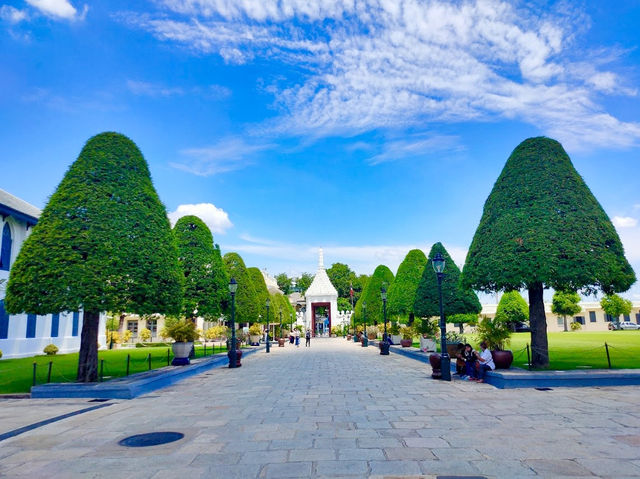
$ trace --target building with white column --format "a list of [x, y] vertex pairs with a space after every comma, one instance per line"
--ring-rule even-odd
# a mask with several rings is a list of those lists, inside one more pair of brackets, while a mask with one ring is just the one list
[[[321, 248], [319, 251], [319, 258], [318, 269], [311, 284], [305, 293], [306, 305], [306, 309], [304, 319], [305, 327], [310, 329], [313, 335], [329, 335], [333, 321], [333, 326], [337, 325], [338, 315], [337, 301], [338, 295], [337, 291], [331, 282], [326, 272], [323, 260], [323, 252]], [[321, 307], [325, 312], [323, 315], [317, 314], [317, 312]]]

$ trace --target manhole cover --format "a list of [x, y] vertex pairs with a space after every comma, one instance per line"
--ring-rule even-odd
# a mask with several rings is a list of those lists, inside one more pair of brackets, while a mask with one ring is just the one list
[[164, 444], [180, 440], [184, 437], [184, 434], [176, 432], [156, 432], [152, 433], [148, 433], [131, 436], [119, 441], [119, 445], [127, 447], [146, 447]]
[[552, 389], [553, 388], [545, 387], [539, 387], [535, 388], [535, 390], [542, 391], [551, 391]]

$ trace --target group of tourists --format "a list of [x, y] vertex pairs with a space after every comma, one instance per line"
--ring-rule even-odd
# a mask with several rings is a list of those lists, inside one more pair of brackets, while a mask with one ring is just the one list
[[479, 352], [475, 351], [470, 344], [458, 343], [457, 350], [456, 372], [461, 379], [483, 383], [487, 371], [495, 370], [495, 364], [490, 351], [487, 347], [487, 343], [483, 341], [480, 345], [481, 351]]
[[[300, 331], [296, 329], [296, 330], [290, 333], [289, 340], [290, 344], [294, 344], [295, 342], [296, 347], [300, 347]], [[308, 329], [305, 334], [305, 347], [310, 347], [311, 332]]]

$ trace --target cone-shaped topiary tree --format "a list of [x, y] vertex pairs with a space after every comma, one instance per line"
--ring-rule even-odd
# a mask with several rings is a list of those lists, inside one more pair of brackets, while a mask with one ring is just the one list
[[431, 260], [439, 251], [445, 260], [445, 268], [442, 283], [443, 308], [445, 317], [456, 315], [464, 315], [473, 313], [478, 314], [482, 308], [477, 296], [474, 291], [469, 288], [463, 288], [460, 284], [460, 271], [442, 244], [438, 242], [433, 245], [430, 251], [427, 265], [423, 268], [422, 276], [415, 295], [414, 309], [415, 315], [423, 318], [440, 317], [438, 284], [436, 275], [431, 264]]
[[265, 280], [263, 275], [259, 268], [255, 267], [247, 268], [247, 271], [252, 282], [256, 295], [256, 309], [258, 312], [258, 316], [253, 320], [256, 321], [261, 320], [261, 322], [266, 322], [266, 313], [265, 315], [266, 307], [266, 300], [270, 298], [270, 294], [267, 288]]
[[238, 285], [235, 297], [235, 318], [236, 324], [243, 323], [251, 323], [257, 321], [259, 312], [257, 295], [252, 280], [242, 259], [239, 254], [231, 252], [224, 255], [223, 260], [229, 278], [233, 278], [237, 281]]
[[586, 293], [624, 291], [635, 282], [635, 275], [624, 255], [623, 247], [609, 218], [573, 166], [567, 154], [557, 141], [542, 137], [526, 139], [512, 152], [484, 206], [483, 214], [467, 256], [462, 279], [466, 286], [488, 292], [528, 288], [533, 366], [545, 367], [549, 363], [546, 320], [543, 299], [543, 289], [550, 287], [559, 290], [581, 290]]
[[[362, 303], [366, 300], [366, 324], [375, 324], [383, 322], [383, 306], [381, 296], [381, 286], [384, 284], [387, 290], [394, 280], [394, 276], [390, 269], [384, 265], [379, 265], [375, 270], [367, 283], [366, 287], [356, 305], [354, 314], [356, 322], [361, 323], [363, 318], [362, 313]], [[387, 318], [389, 318], [387, 309]]]
[[177, 221], [173, 229], [173, 233], [178, 247], [179, 261], [183, 271], [185, 279], [182, 313], [185, 317], [195, 319], [198, 315], [208, 321], [217, 319], [223, 312], [229, 295], [228, 288], [229, 278], [219, 257], [219, 253], [214, 246], [212, 233], [204, 222], [196, 216], [184, 216]]
[[507, 323], [514, 330], [517, 323], [528, 321], [529, 317], [528, 305], [524, 299], [518, 291], [507, 291], [502, 296], [498, 304], [496, 312], [496, 317]]
[[88, 141], [45, 207], [38, 223], [24, 244], [11, 272], [6, 298], [6, 309], [12, 313], [24, 312], [43, 314], [84, 309], [77, 379], [82, 382], [97, 381], [97, 342], [100, 311], [124, 311], [140, 314], [179, 313], [182, 296], [182, 272], [178, 262], [177, 250], [166, 211], [153, 186], [147, 164], [137, 146], [124, 135], [109, 132], [96, 135]]
[[568, 331], [567, 316], [573, 316], [579, 313], [582, 309], [578, 303], [580, 302], [580, 297], [575, 291], [555, 291], [552, 300], [552, 312], [557, 315], [563, 318], [564, 332]]
[[388, 312], [390, 317], [397, 321], [404, 323], [413, 323], [414, 317], [414, 307], [416, 291], [420, 282], [424, 270], [427, 263], [427, 258], [423, 251], [418, 249], [414, 249], [409, 252], [399, 267], [393, 283], [389, 286], [388, 293]]

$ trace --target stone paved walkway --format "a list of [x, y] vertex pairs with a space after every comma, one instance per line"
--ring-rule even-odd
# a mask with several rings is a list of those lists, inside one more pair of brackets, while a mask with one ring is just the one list
[[[380, 356], [375, 348], [362, 348], [343, 339], [312, 340], [312, 348], [273, 348], [271, 354], [259, 353], [248, 358], [239, 370], [218, 369], [184, 381], [172, 387], [129, 401], [114, 401], [107, 407], [69, 418], [0, 442], [0, 477], [60, 478], [119, 477], [187, 478], [390, 477], [428, 477], [434, 475], [480, 475], [488, 477], [640, 477], [640, 387], [557, 389], [550, 391], [524, 390], [498, 390], [490, 386], [459, 381], [448, 384], [430, 379], [428, 366], [398, 355]], [[0, 400], [1, 418], [36, 417], [38, 421], [57, 408], [65, 412], [90, 406], [85, 400]], [[143, 448], [119, 447], [118, 441], [130, 435], [158, 431], [179, 431], [186, 436], [173, 444]]]

